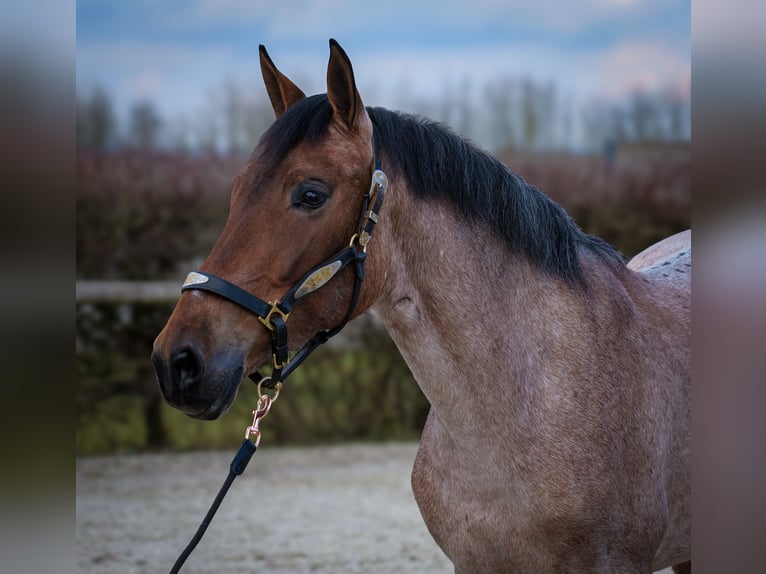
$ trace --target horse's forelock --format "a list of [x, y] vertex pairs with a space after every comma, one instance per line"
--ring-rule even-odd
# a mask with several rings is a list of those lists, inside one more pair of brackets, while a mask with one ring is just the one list
[[267, 166], [273, 166], [277, 164], [303, 140], [313, 143], [321, 142], [327, 134], [333, 112], [325, 93], [308, 97], [296, 103], [286, 110], [270, 127], [264, 134], [256, 149], [260, 160]]

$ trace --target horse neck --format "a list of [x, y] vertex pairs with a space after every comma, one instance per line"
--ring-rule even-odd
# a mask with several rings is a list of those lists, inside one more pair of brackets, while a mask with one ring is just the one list
[[[575, 371], [588, 368], [578, 357], [587, 357], [602, 338], [612, 336], [620, 319], [613, 301], [600, 306], [578, 289], [539, 270], [521, 254], [509, 249], [507, 244], [482, 223], [468, 223], [449, 206], [437, 201], [417, 200], [401, 189], [395, 189], [382, 223], [378, 246], [387, 251], [388, 268], [382, 293], [373, 308], [398, 347], [432, 407], [432, 412], [448, 427], [467, 433], [483, 433], [488, 419], [512, 420], [518, 433], [534, 423], [534, 416], [545, 397], [544, 385], [576, 376]], [[591, 257], [582, 259], [590, 286], [598, 289], [599, 283], [615, 280]]]

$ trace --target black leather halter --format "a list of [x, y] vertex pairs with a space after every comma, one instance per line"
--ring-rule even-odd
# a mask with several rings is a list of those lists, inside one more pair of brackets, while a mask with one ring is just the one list
[[[348, 246], [333, 256], [314, 267], [301, 277], [281, 299], [273, 302], [267, 302], [220, 277], [209, 273], [197, 271], [189, 273], [182, 287], [182, 292], [188, 290], [203, 290], [217, 295], [235, 303], [253, 313], [270, 332], [272, 345], [273, 370], [270, 376], [263, 376], [256, 371], [248, 376], [255, 382], [266, 388], [272, 388], [285, 379], [319, 346], [341, 331], [350, 319], [358, 302], [362, 284], [365, 274], [364, 266], [367, 247], [378, 219], [378, 214], [388, 186], [387, 177], [381, 169], [379, 144], [377, 132], [373, 124], [374, 170], [372, 174], [369, 191], [364, 197], [357, 231], [351, 238]], [[356, 270], [351, 300], [347, 311], [340, 323], [331, 329], [318, 332], [290, 359], [288, 355], [287, 320], [294, 306], [300, 299], [324, 286], [342, 269], [353, 263]]]

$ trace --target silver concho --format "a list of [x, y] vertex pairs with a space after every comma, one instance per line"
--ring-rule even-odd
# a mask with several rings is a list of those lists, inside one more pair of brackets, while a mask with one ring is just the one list
[[209, 279], [209, 277], [200, 273], [196, 272], [190, 272], [185, 279], [182, 287], [186, 287], [192, 285], [202, 284], [207, 282]]
[[341, 261], [336, 261], [318, 269], [309, 276], [301, 285], [297, 290], [295, 294], [295, 298], [298, 299], [318, 289], [330, 280], [337, 272], [341, 266]]

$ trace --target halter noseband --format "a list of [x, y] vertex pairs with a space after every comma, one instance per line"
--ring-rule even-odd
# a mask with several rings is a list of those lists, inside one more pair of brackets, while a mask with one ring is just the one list
[[[367, 246], [378, 219], [378, 215], [388, 183], [385, 173], [381, 170], [378, 135], [373, 123], [374, 168], [369, 191], [364, 197], [359, 224], [347, 247], [314, 267], [301, 277], [281, 299], [273, 302], [267, 302], [214, 274], [196, 271], [188, 274], [182, 286], [182, 292], [188, 290], [203, 290], [217, 295], [235, 303], [256, 315], [260, 321], [270, 331], [272, 346], [273, 370], [270, 376], [264, 377], [256, 371], [248, 376], [255, 382], [266, 388], [272, 388], [285, 379], [319, 346], [341, 331], [350, 319], [357, 304], [365, 274], [364, 267]], [[342, 269], [353, 263], [356, 270], [351, 300], [345, 316], [334, 328], [318, 332], [290, 359], [288, 355], [287, 327], [286, 323], [295, 303], [326, 284]]]

